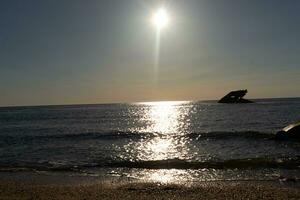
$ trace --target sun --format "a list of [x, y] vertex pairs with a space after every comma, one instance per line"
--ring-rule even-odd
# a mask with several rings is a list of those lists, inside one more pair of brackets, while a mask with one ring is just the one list
[[167, 12], [165, 8], [161, 8], [157, 10], [154, 14], [152, 18], [152, 22], [157, 29], [160, 30], [166, 27], [169, 23], [169, 17]]

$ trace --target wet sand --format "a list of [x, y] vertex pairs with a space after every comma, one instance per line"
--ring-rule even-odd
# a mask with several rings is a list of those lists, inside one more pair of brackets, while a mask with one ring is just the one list
[[300, 189], [293, 187], [284, 187], [274, 184], [262, 184], [254, 182], [208, 182], [190, 186], [174, 184], [142, 183], [106, 183], [72, 184], [46, 184], [40, 185], [36, 183], [32, 184], [16, 182], [2, 182], [0, 184], [0, 199], [18, 199], [22, 200], [33, 199], [76, 199], [102, 199], [169, 199], [235, 199], [300, 199]]

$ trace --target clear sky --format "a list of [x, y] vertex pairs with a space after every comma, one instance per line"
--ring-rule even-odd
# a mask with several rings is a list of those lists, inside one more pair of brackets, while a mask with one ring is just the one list
[[[165, 1], [141, 0], [0, 0], [0, 106], [15, 105], [66, 104], [125, 102], [164, 100], [189, 100], [218, 99], [230, 90], [249, 89], [248, 98], [280, 97], [300, 97], [300, 1], [294, 0], [173, 0]], [[164, 4], [170, 16], [169, 26], [161, 32], [160, 57], [159, 65], [155, 71], [155, 53], [156, 31], [150, 19], [153, 12]]]

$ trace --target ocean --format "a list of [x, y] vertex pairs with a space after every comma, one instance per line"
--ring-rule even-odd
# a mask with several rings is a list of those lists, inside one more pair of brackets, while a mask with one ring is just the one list
[[260, 99], [251, 104], [219, 104], [215, 101], [183, 102], [176, 101], [114, 104], [16, 107], [0, 107], [0, 172], [6, 172], [10, 173], [28, 171], [50, 175], [62, 173], [72, 176], [94, 177], [102, 180], [111, 179], [116, 180], [149, 181], [167, 183], [230, 180], [277, 180], [283, 177], [300, 178], [300, 142], [290, 140], [280, 141], [274, 139], [274, 134], [285, 126], [300, 119], [300, 98], [288, 99]]

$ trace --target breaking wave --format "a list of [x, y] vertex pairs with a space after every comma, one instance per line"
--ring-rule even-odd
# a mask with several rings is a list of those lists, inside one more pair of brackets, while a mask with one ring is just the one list
[[89, 168], [127, 168], [150, 169], [212, 169], [261, 169], [265, 168], [274, 169], [299, 169], [300, 165], [300, 157], [290, 158], [265, 158], [260, 158], [236, 159], [221, 161], [190, 161], [178, 159], [157, 160], [149, 161], [130, 161], [126, 160], [122, 161], [112, 161], [104, 162], [106, 161], [95, 162], [88, 164], [76, 165], [45, 163], [37, 165], [31, 164], [21, 166], [21, 165], [12, 167], [7, 165], [7, 166], [4, 165], [0, 166], [0, 171], [26, 171], [30, 170], [37, 171], [41, 170], [50, 171], [82, 171]]
[[68, 140], [81, 140], [90, 139], [107, 140], [124, 139], [128, 138], [131, 139], [150, 138], [159, 137], [163, 138], [168, 137], [172, 137], [176, 138], [183, 137], [194, 139], [194, 138], [199, 140], [204, 139], [224, 139], [229, 138], [227, 139], [234, 138], [251, 138], [255, 139], [264, 138], [271, 138], [275, 135], [268, 133], [253, 131], [248, 131], [226, 132], [221, 131], [217, 132], [210, 132], [178, 134], [174, 133], [175, 134], [151, 133], [147, 132], [113, 131], [108, 132], [88, 132], [72, 134], [58, 134], [36, 135], [35, 136], [29, 135], [25, 136], [19, 135], [4, 135], [0, 136], [1, 141], [8, 140], [41, 140], [39, 139], [45, 140], [49, 139]]

